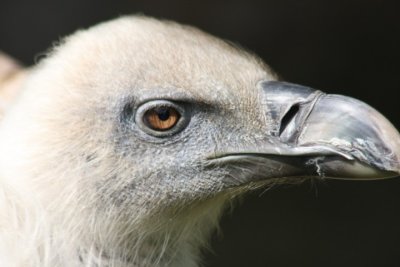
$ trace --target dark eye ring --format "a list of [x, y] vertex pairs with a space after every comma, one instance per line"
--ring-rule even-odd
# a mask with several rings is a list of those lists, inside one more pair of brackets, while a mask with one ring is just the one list
[[151, 135], [158, 137], [165, 137], [173, 135], [181, 131], [187, 124], [189, 120], [189, 115], [184, 105], [170, 101], [164, 100], [153, 100], [155, 101], [150, 101], [143, 104], [137, 109], [135, 117], [135, 121], [141, 130]]

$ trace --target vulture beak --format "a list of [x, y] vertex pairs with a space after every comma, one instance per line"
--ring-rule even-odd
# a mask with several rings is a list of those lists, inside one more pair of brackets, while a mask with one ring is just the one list
[[218, 154], [213, 157], [214, 162], [236, 166], [235, 172], [248, 168], [256, 169], [251, 178], [243, 178], [241, 182], [257, 181], [272, 178], [309, 177], [320, 177], [340, 179], [377, 179], [398, 176], [400, 172], [400, 134], [386, 118], [374, 109], [361, 101], [346, 96], [326, 94], [320, 91], [299, 85], [276, 81], [269, 81], [258, 84], [263, 92], [264, 101], [263, 105], [268, 121], [272, 122], [271, 132], [265, 133], [268, 137], [268, 144], [257, 144], [257, 148], [247, 149]]

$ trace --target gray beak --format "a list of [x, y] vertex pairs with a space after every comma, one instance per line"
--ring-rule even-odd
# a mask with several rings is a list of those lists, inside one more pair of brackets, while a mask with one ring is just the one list
[[382, 178], [396, 176], [400, 173], [400, 134], [388, 120], [373, 108], [358, 100], [346, 96], [325, 94], [307, 87], [283, 82], [271, 81], [262, 83], [261, 87], [264, 92], [266, 109], [271, 119], [276, 122], [276, 127], [270, 134], [276, 138], [278, 146], [282, 149], [281, 155], [309, 157], [309, 163], [313, 162], [320, 176], [335, 178]]
[[322, 177], [340, 179], [377, 179], [398, 176], [400, 172], [400, 134], [390, 122], [377, 111], [363, 102], [346, 96], [326, 94], [320, 91], [299, 85], [275, 81], [269, 81], [258, 84], [263, 92], [266, 115], [272, 126], [270, 132], [266, 133], [270, 140], [269, 144], [263, 145], [244, 151], [222, 153], [214, 157], [213, 162], [222, 165], [226, 164], [233, 166], [232, 173], [236, 174], [247, 168], [254, 170], [251, 177], [247, 175], [240, 175], [242, 182], [256, 181], [272, 178], [309, 177]]

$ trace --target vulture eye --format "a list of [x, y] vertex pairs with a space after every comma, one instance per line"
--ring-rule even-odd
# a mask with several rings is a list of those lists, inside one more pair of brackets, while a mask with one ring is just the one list
[[156, 137], [167, 137], [177, 133], [183, 129], [187, 124], [189, 120], [189, 115], [184, 105], [177, 103], [165, 100], [153, 100], [155, 101], [150, 101], [139, 106], [136, 112], [135, 121], [141, 130], [148, 134], [152, 135]]
[[144, 117], [143, 119], [148, 126], [150, 128], [157, 131], [164, 131], [169, 130], [176, 125], [180, 117], [180, 115], [177, 110], [173, 107], [163, 106], [159, 107], [156, 107], [149, 110], [145, 112]]

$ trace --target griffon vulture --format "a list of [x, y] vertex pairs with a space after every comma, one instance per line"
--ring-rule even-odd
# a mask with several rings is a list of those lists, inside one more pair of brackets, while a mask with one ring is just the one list
[[396, 129], [381, 115], [368, 105], [349, 97], [328, 94], [306, 87], [280, 81], [265, 63], [256, 56], [192, 27], [140, 16], [127, 16], [80, 31], [66, 38], [35, 66], [23, 72], [2, 55], [1, 94], [2, 118], [0, 128], [0, 266], [48, 267], [59, 266], [198, 266], [201, 251], [218, 222], [221, 213], [232, 199], [250, 190], [274, 183], [295, 182], [310, 178], [374, 179], [395, 176], [400, 172], [400, 136]]

